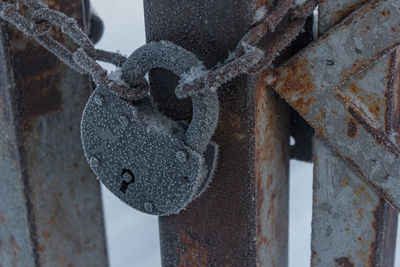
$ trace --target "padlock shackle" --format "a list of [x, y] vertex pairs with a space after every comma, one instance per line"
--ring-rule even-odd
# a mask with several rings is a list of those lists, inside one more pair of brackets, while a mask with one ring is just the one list
[[188, 71], [195, 66], [201, 66], [201, 63], [193, 53], [168, 41], [162, 41], [158, 42], [150, 42], [134, 51], [123, 65], [121, 69], [122, 73], [122, 79], [131, 86], [134, 87], [138, 86], [143, 80], [146, 74], [152, 69], [157, 68], [161, 68], [169, 70], [179, 77], [184, 73]]
[[[198, 59], [195, 54], [179, 46], [167, 41], [162, 41], [158, 42], [150, 42], [136, 50], [128, 59], [122, 67], [122, 79], [133, 87], [143, 83], [145, 75], [152, 69], [157, 68], [162, 68], [171, 71], [180, 78], [183, 74], [195, 69], [201, 69], [202, 63]], [[193, 108], [193, 114], [191, 122], [185, 134], [185, 143], [192, 148], [201, 153], [205, 151], [217, 126], [219, 111], [219, 105], [217, 92], [206, 92], [191, 96]]]

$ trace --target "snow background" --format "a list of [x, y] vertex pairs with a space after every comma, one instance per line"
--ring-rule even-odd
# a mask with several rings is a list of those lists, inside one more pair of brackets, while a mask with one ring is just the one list
[[[158, 221], [157, 217], [140, 213], [126, 205], [109, 192], [106, 188], [102, 187], [105, 222], [110, 267], [154, 267], [161, 266], [158, 227]], [[289, 263], [289, 267], [309, 266], [311, 251], [310, 245], [311, 239], [312, 193], [312, 164], [303, 163], [292, 160], [290, 167], [290, 186]], [[92, 6], [105, 23], [105, 31], [102, 39], [96, 47], [112, 51], [118, 51], [125, 55], [129, 55], [136, 49], [145, 43], [143, 4], [141, 0], [91, 0]], [[400, 249], [397, 245], [396, 254], [396, 259], [400, 258]], [[113, 70], [112, 66], [105, 64], [108, 70]], [[400, 263], [396, 262], [395, 266], [400, 267]]]

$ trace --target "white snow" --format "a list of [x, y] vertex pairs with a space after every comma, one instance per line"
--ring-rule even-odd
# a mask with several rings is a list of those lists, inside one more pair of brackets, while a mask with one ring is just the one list
[[187, 72], [181, 75], [180, 84], [185, 84], [190, 83], [195, 80], [202, 77], [203, 76], [208, 72], [204, 66], [205, 65], [200, 65], [192, 67], [188, 72]]
[[266, 7], [267, 6], [263, 5], [257, 9], [254, 15], [254, 18], [253, 23], [256, 23], [261, 21], [265, 18], [267, 11]]
[[112, 80], [118, 84], [122, 84], [126, 83], [122, 80], [122, 73], [120, 69], [116, 69], [118, 70], [114, 70], [110, 71], [108, 77]]

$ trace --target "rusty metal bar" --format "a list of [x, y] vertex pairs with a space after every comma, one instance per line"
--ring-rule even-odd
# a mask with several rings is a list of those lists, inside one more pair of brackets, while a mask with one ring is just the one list
[[400, 17], [399, 2], [395, 0], [381, 1], [371, 1], [349, 16], [275, 72], [267, 76], [267, 80], [274, 88], [284, 98], [309, 122], [318, 133], [326, 138], [335, 151], [348, 160], [359, 172], [365, 181], [372, 185], [386, 199], [393, 205], [399, 209], [400, 205], [400, 178], [398, 171], [400, 150], [396, 141], [396, 132], [386, 131], [388, 122], [396, 120], [396, 113], [390, 112], [395, 98], [386, 98], [393, 90], [393, 85], [387, 80], [388, 66], [390, 59], [390, 54], [400, 43]]
[[[367, 185], [362, 180], [359, 173], [347, 162], [338, 156], [321, 136], [316, 136], [314, 146], [314, 180], [312, 234], [312, 257], [311, 261], [313, 266], [393, 266], [395, 253], [397, 225], [397, 211], [390, 206], [384, 199], [380, 197]], [[365, 1], [322, 1], [319, 6], [319, 34], [321, 35], [362, 5]], [[348, 128], [348, 134], [355, 135], [356, 123]], [[378, 77], [369, 71], [370, 80], [374, 81]], [[370, 92], [376, 91], [374, 83], [370, 83]], [[382, 66], [381, 72], [386, 72], [386, 66]], [[350, 121], [349, 126], [354, 122]]]
[[[1, 27], [0, 64], [1, 71], [0, 96], [0, 217], [0, 266], [107, 266], [107, 259], [99, 184], [91, 173], [85, 162], [80, 144], [79, 126], [82, 109], [90, 92], [90, 81], [61, 63], [32, 39], [28, 38], [10, 26], [2, 23]], [[46, 1], [51, 8], [60, 10], [76, 18], [85, 29], [88, 16], [88, 1], [75, 0], [67, 2], [59, 0]], [[70, 44], [67, 40], [63, 40], [65, 44]]]
[[[219, 127], [214, 138], [221, 148], [216, 175], [205, 193], [180, 214], [167, 217], [160, 217], [161, 250], [163, 266], [287, 266], [288, 217], [288, 159], [289, 155], [288, 132], [288, 113], [285, 105], [274, 92], [267, 88], [264, 80], [265, 72], [255, 77], [241, 77], [219, 89], [220, 109]], [[252, 0], [225, 1], [199, 0], [194, 1], [158, 0], [144, 0], [147, 41], [169, 40], [194, 52], [209, 68], [228, 57], [228, 51], [234, 51], [238, 42], [248, 30], [253, 20], [255, 10], [261, 6], [272, 2]], [[151, 73], [151, 86], [160, 108], [169, 116], [176, 119], [190, 119], [191, 111], [187, 101], [178, 102], [173, 94], [177, 79], [166, 71], [156, 70]]]

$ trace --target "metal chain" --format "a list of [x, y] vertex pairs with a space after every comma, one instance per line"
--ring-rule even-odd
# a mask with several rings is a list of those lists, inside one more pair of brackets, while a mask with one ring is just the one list
[[[126, 99], [132, 100], [140, 98], [148, 94], [148, 89], [146, 85], [141, 86], [132, 90], [129, 85], [117, 79], [114, 79], [112, 75], [107, 74], [107, 71], [99, 64], [95, 61], [101, 61], [111, 63], [119, 67], [126, 61], [126, 58], [118, 53], [110, 52], [96, 49], [87, 35], [79, 27], [75, 19], [69, 17], [63, 13], [49, 8], [44, 3], [39, 0], [20, 0], [23, 4], [32, 9], [33, 13], [30, 20], [20, 14], [17, 10], [16, 4], [10, 4], [0, 0], [0, 17], [16, 27], [26, 35], [34, 38], [38, 43], [51, 52], [60, 60], [73, 69], [82, 74], [90, 74], [94, 82], [105, 87]], [[50, 31], [53, 26], [59, 27], [64, 34], [68, 36], [77, 44], [78, 47], [73, 53], [52, 37]]]
[[[39, 0], [19, 0], [34, 12], [29, 20], [18, 12], [16, 5], [0, 0], [0, 17], [16, 27], [26, 35], [34, 38], [38, 43], [51, 52], [67, 65], [82, 74], [89, 74], [96, 84], [104, 86], [125, 99], [132, 100], [140, 99], [148, 94], [149, 86], [145, 84], [132, 88], [126, 83], [110, 74], [95, 61], [101, 61], [111, 63], [120, 68], [128, 58], [117, 53], [96, 49], [87, 35], [79, 27], [75, 19], [69, 17], [65, 14], [49, 8]], [[308, 0], [301, 5], [296, 4], [296, 0], [283, 0], [270, 12], [265, 12], [260, 20], [256, 22], [240, 41], [236, 49], [234, 58], [230, 61], [217, 68], [206, 71], [194, 79], [181, 79], [176, 91], [177, 95], [182, 98], [192, 94], [197, 94], [209, 90], [216, 90], [223, 84], [244, 73], [256, 73], [272, 67], [272, 63], [276, 56], [292, 42], [303, 30], [306, 19], [317, 6], [316, 0]], [[266, 34], [275, 32], [279, 23], [291, 12], [292, 23], [274, 38], [265, 52], [258, 48], [256, 46]], [[71, 38], [78, 47], [73, 53], [51, 36], [52, 26], [59, 27], [63, 33]]]

